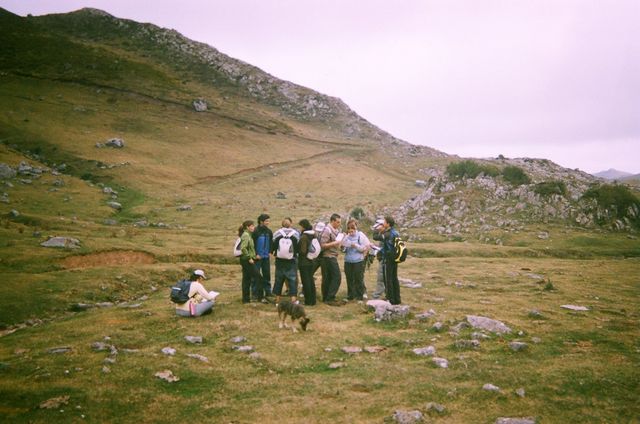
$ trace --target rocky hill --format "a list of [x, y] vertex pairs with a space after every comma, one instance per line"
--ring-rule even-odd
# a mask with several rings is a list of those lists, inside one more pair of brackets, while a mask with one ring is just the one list
[[[426, 188], [421, 194], [403, 204], [394, 212], [405, 228], [425, 228], [449, 238], [462, 239], [474, 238], [484, 242], [501, 244], [504, 233], [517, 233], [535, 224], [559, 224], [563, 226], [620, 231], [637, 232], [640, 215], [640, 203], [626, 186], [607, 186], [615, 190], [620, 189], [625, 193], [629, 193], [631, 201], [622, 208], [599, 201], [598, 196], [588, 196], [589, 192], [599, 193], [600, 185], [594, 176], [580, 171], [565, 169], [547, 159], [504, 159], [484, 162], [499, 167], [515, 167], [523, 170], [530, 180], [527, 184], [512, 184], [500, 175], [493, 176], [482, 173], [473, 178], [455, 178], [443, 169], [424, 169], [425, 180], [417, 182]], [[542, 231], [538, 237], [546, 238], [549, 234]]]

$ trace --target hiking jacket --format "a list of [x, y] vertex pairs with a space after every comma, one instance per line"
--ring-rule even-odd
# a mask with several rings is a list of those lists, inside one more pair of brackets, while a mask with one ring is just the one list
[[399, 237], [399, 233], [392, 227], [381, 235], [383, 236], [382, 240], [381, 253], [383, 260], [384, 260], [390, 257], [393, 258], [395, 255], [395, 251], [394, 242], [396, 237]]
[[270, 253], [272, 249], [272, 245], [273, 233], [270, 228], [264, 225], [259, 225], [252, 234], [253, 239], [256, 252], [261, 258], [268, 258]]
[[368, 249], [362, 250], [370, 245], [370, 241], [364, 233], [360, 231], [356, 231], [355, 235], [347, 235], [342, 243], [345, 248], [345, 252], [344, 263], [356, 263], [361, 262], [365, 259]]
[[240, 257], [242, 259], [248, 260], [252, 259], [256, 260], [256, 254], [253, 239], [248, 231], [244, 231], [241, 237], [240, 249], [242, 253]]

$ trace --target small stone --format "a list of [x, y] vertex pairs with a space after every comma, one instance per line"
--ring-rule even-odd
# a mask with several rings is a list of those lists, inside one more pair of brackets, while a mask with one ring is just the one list
[[446, 409], [443, 405], [434, 402], [430, 402], [426, 404], [425, 409], [429, 412], [434, 411], [440, 414], [444, 413]]
[[179, 381], [180, 379], [179, 377], [174, 375], [171, 370], [163, 370], [165, 371], [157, 372], [154, 374], [156, 377], [171, 383]]
[[589, 308], [588, 308], [584, 306], [570, 305], [561, 305], [561, 309], [562, 308], [575, 311], [589, 311]]
[[51, 354], [54, 354], [67, 353], [73, 350], [72, 349], [72, 348], [67, 346], [63, 346], [61, 347], [57, 347], [48, 349], [47, 352]]
[[108, 366], [104, 365], [102, 368], [102, 372], [105, 373], [110, 373], [111, 371], [111, 370]]
[[176, 208], [177, 211], [190, 211], [192, 210], [192, 206], [190, 205], [181, 205]]
[[527, 350], [529, 348], [528, 347], [527, 343], [514, 341], [512, 342], [510, 342], [509, 345], [510, 349], [516, 352], [521, 351]]
[[519, 398], [524, 398], [525, 396], [525, 389], [523, 388], [517, 388], [515, 392], [517, 396], [521, 397]]
[[386, 348], [382, 346], [365, 346], [364, 349], [367, 353], [373, 353], [371, 354], [379, 353], [385, 350], [386, 350]]
[[246, 337], [242, 336], [235, 336], [237, 337], [233, 337], [231, 340], [232, 343], [241, 343], [245, 341], [246, 341]]
[[261, 357], [260, 353], [256, 352], [253, 352], [249, 354], [249, 357], [254, 360], [258, 360], [262, 358]]
[[209, 359], [206, 357], [202, 355], [196, 354], [187, 354], [188, 357], [193, 358], [199, 360], [203, 362], [209, 362]]
[[500, 388], [492, 384], [488, 383], [482, 386], [482, 389], [488, 391], [500, 392]]
[[114, 357], [108, 357], [103, 360], [104, 365], [105, 364], [115, 364], [116, 362], [116, 358]]
[[533, 343], [538, 344], [542, 342], [542, 339], [538, 337], [532, 337], [532, 339], [531, 339]]
[[174, 356], [176, 353], [176, 349], [169, 347], [165, 347], [160, 351], [164, 354], [170, 356]]
[[416, 355], [421, 356], [430, 356], [435, 355], [436, 351], [435, 347], [433, 346], [428, 346], [426, 347], [413, 349], [413, 351]]
[[91, 346], [92, 350], [97, 351], [104, 351], [109, 350], [111, 349], [111, 345], [101, 342], [95, 342], [91, 344]]
[[245, 345], [241, 346], [234, 346], [231, 348], [240, 352], [247, 352], [245, 353], [251, 352], [254, 350], [253, 346], [248, 345]]
[[186, 336], [184, 337], [187, 342], [195, 344], [199, 344], [203, 343], [203, 338], [200, 336]]
[[444, 328], [444, 324], [441, 322], [437, 322], [435, 323], [434, 323], [432, 327], [431, 327], [433, 331], [440, 332]]
[[341, 348], [341, 350], [345, 353], [350, 354], [354, 354], [361, 353], [363, 349], [357, 346], [346, 346]]
[[107, 205], [112, 208], [118, 211], [119, 211], [122, 209], [122, 205], [119, 202], [111, 201], [106, 203], [108, 204]]
[[511, 418], [499, 417], [495, 422], [495, 424], [536, 424], [536, 423], [535, 419], [530, 417], [522, 418]]
[[441, 368], [448, 368], [448, 360], [444, 358], [434, 357], [433, 356], [432, 360], [434, 364]]
[[341, 368], [346, 366], [347, 365], [343, 362], [334, 362], [332, 363], [331, 363], [327, 366], [331, 369], [336, 369]]
[[39, 408], [42, 409], [56, 409], [60, 408], [60, 406], [68, 404], [70, 397], [69, 395], [63, 395], [65, 396], [54, 397], [40, 403]]
[[432, 309], [429, 310], [420, 314], [417, 314], [415, 317], [419, 320], [426, 320], [436, 315], [436, 312]]
[[500, 321], [492, 319], [486, 317], [469, 315], [466, 318], [470, 325], [475, 328], [479, 328], [499, 334], [508, 333], [512, 331], [510, 328]]
[[475, 339], [470, 339], [472, 340], [456, 340], [454, 344], [456, 348], [461, 349], [476, 349], [480, 347], [480, 343], [479, 341]]
[[398, 410], [393, 413], [392, 420], [400, 424], [411, 424], [423, 422], [423, 415], [419, 410], [407, 411]]

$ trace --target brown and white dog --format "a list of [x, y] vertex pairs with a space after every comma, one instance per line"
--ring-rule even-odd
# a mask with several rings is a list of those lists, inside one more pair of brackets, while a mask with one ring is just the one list
[[307, 317], [303, 306], [299, 304], [293, 303], [289, 301], [282, 301], [278, 303], [277, 309], [279, 318], [280, 319], [279, 328], [289, 327], [285, 322], [288, 315], [291, 319], [292, 325], [292, 332], [298, 332], [294, 324], [296, 320], [303, 331], [306, 331], [307, 326], [311, 319]]

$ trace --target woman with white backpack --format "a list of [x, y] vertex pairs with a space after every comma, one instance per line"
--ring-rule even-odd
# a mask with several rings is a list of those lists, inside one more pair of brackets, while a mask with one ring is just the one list
[[317, 235], [308, 219], [302, 219], [299, 223], [302, 235], [299, 244], [299, 248], [298, 267], [302, 284], [305, 305], [312, 306], [316, 304], [316, 289], [313, 275], [315, 260], [319, 255], [321, 250]]

